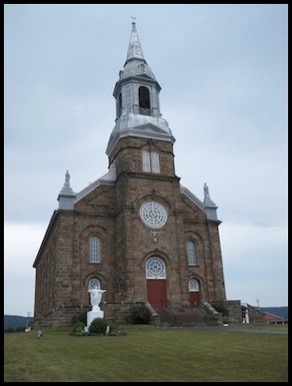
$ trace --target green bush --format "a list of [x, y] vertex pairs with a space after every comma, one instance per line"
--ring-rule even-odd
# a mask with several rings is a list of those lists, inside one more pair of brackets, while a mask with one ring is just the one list
[[119, 331], [118, 325], [114, 323], [110, 323], [109, 326], [109, 332], [115, 332]]
[[215, 303], [211, 303], [211, 306], [218, 312], [222, 313], [222, 315], [226, 317], [227, 316], [229, 315], [229, 311], [223, 302], [213, 302]]
[[78, 321], [80, 322], [76, 322], [73, 328], [73, 332], [80, 333], [84, 330], [85, 324], [86, 323], [82, 322]]
[[132, 309], [130, 311], [130, 319], [131, 323], [136, 324], [147, 324], [150, 322], [151, 314], [148, 308], [143, 304], [144, 305], [139, 305], [132, 307]]
[[77, 322], [83, 322], [86, 326], [87, 322], [87, 311], [83, 311], [85, 312], [79, 312], [74, 315], [71, 320], [71, 322], [74, 326]]
[[103, 318], [96, 318], [94, 319], [93, 319], [89, 327], [89, 331], [90, 333], [99, 334], [105, 334], [108, 326], [109, 325], [108, 321]]

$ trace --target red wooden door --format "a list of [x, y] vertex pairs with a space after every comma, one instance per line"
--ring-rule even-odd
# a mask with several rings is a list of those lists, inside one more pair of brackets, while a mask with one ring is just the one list
[[166, 280], [164, 279], [147, 279], [147, 297], [150, 304], [155, 308], [163, 308], [167, 307], [166, 285]]
[[199, 305], [200, 299], [199, 292], [189, 292], [189, 299], [191, 307], [194, 307]]

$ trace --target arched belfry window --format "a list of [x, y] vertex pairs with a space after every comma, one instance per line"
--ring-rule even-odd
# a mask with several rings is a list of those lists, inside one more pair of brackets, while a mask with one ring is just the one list
[[139, 113], [143, 115], [150, 115], [150, 96], [149, 91], [147, 87], [142, 86], [140, 87], [139, 88]]
[[120, 117], [122, 113], [122, 93], [120, 93], [118, 99], [118, 117]]
[[90, 237], [89, 242], [89, 259], [90, 263], [100, 263], [101, 261], [101, 245], [100, 238], [96, 235], [94, 235]]
[[193, 265], [197, 265], [197, 260], [196, 245], [194, 241], [190, 240], [188, 241], [187, 242], [187, 247], [186, 245], [187, 251], [188, 265], [193, 266]]
[[160, 173], [159, 153], [158, 153], [154, 151], [143, 150], [142, 153], [142, 170], [145, 172]]

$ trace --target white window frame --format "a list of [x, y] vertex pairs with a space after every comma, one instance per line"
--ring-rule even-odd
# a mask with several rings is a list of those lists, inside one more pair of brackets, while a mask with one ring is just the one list
[[163, 260], [158, 257], [152, 256], [154, 257], [149, 258], [146, 263], [146, 278], [149, 279], [164, 279], [166, 278], [166, 274], [165, 265], [163, 261]]
[[150, 172], [158, 174], [160, 173], [160, 166], [159, 157], [159, 153], [155, 151], [142, 150], [142, 170], [145, 172]]
[[195, 279], [190, 279], [188, 283], [188, 291], [191, 292], [199, 292], [199, 284], [197, 280]]
[[96, 235], [92, 235], [89, 239], [89, 259], [90, 263], [100, 263], [101, 261], [101, 243], [100, 238]]
[[100, 289], [101, 287], [100, 280], [94, 277], [95, 278], [91, 278], [88, 283], [88, 287], [89, 291], [91, 289], [96, 289], [94, 288]]
[[187, 243], [187, 247], [186, 245], [187, 251], [188, 264], [189, 266], [193, 266], [197, 265], [197, 258], [196, 247], [196, 243], [192, 240], [188, 240]]

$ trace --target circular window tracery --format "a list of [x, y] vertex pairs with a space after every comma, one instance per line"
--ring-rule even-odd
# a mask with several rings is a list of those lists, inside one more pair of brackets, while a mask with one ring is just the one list
[[167, 212], [164, 206], [161, 204], [157, 202], [153, 201], [148, 201], [150, 202], [146, 202], [141, 206], [140, 211], [140, 216], [143, 222], [148, 226], [152, 228], [159, 228], [163, 226], [166, 222], [167, 220]]
[[197, 280], [196, 279], [193, 279], [189, 280], [188, 286], [189, 292], [199, 292], [199, 284]]
[[147, 261], [146, 268], [146, 272], [147, 278], [161, 278], [161, 279], [166, 277], [165, 271], [165, 267], [164, 263], [161, 259], [156, 257], [152, 257]]
[[100, 282], [97, 278], [93, 278], [91, 279], [90, 279], [88, 287], [88, 289], [92, 289], [96, 288], [100, 289]]

